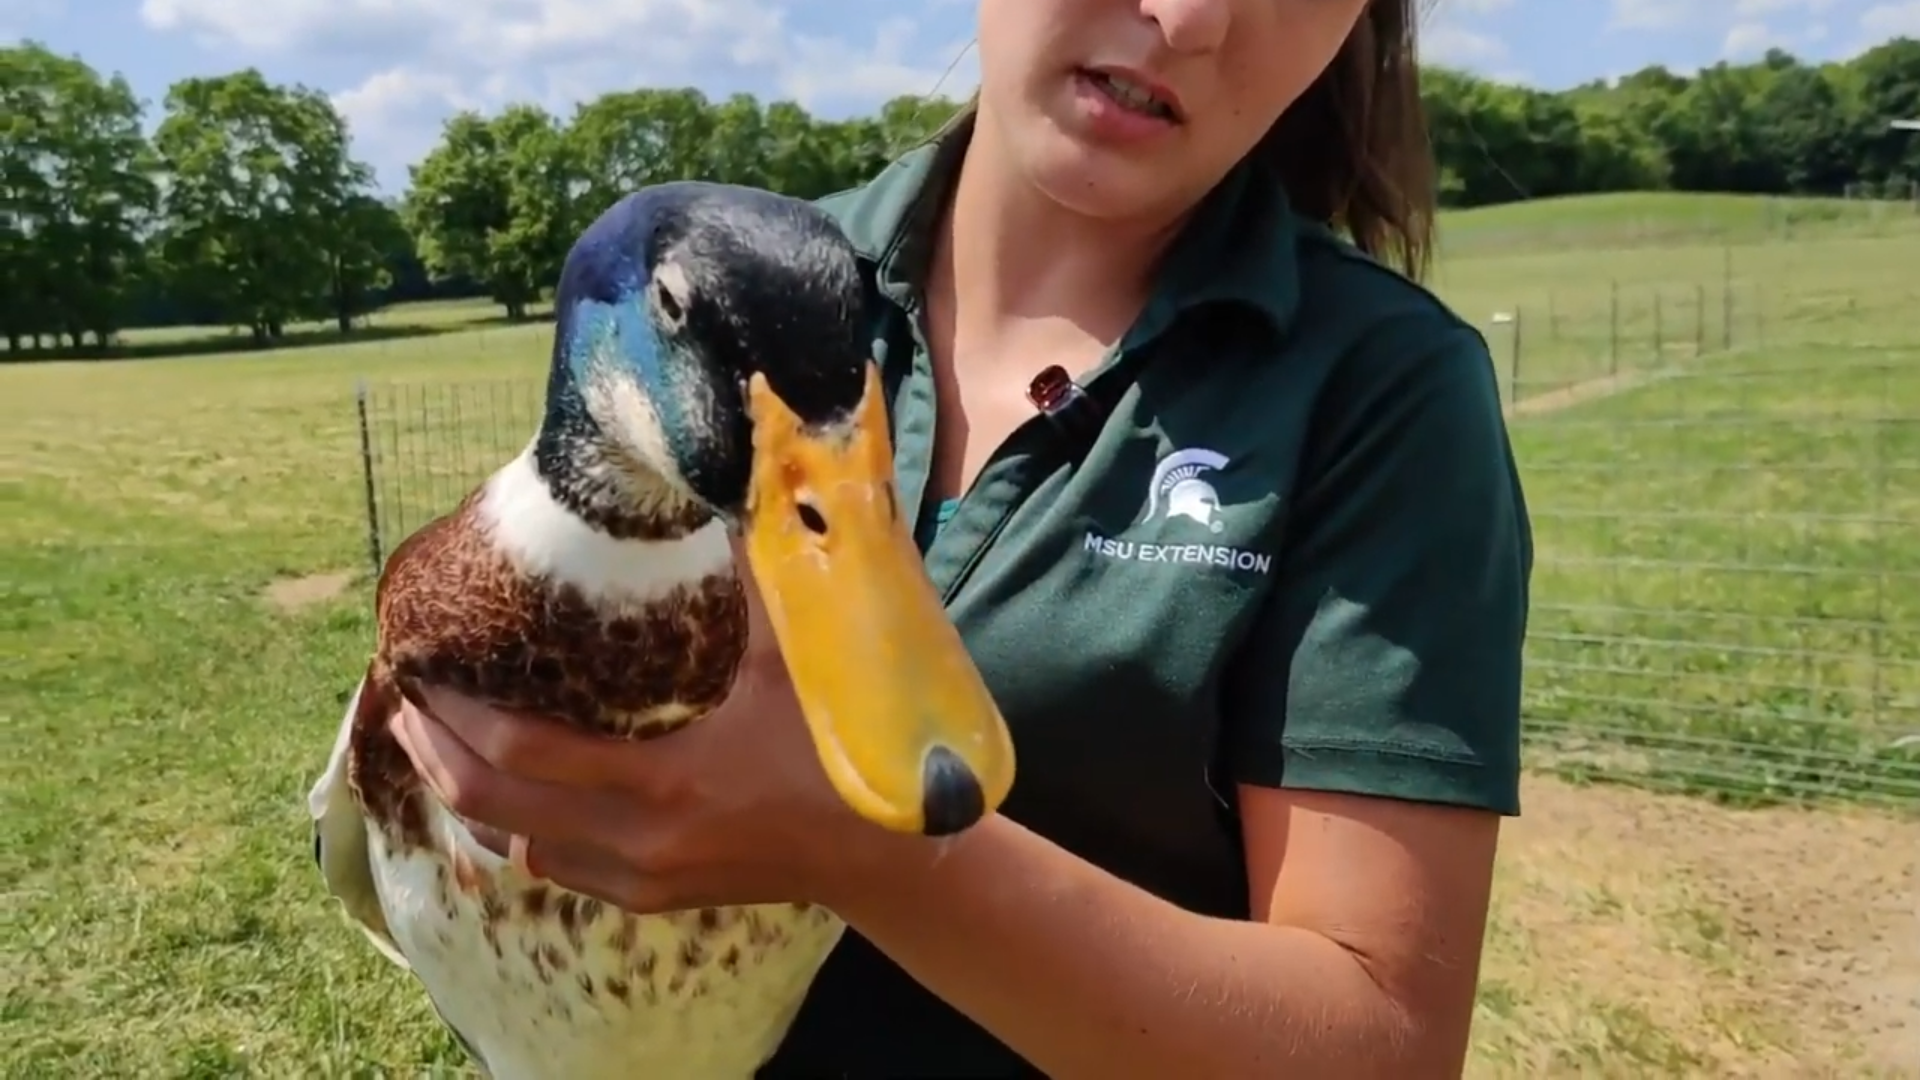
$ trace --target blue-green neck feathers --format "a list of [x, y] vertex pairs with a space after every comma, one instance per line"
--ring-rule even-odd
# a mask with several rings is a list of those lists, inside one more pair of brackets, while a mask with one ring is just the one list
[[647, 314], [643, 283], [636, 283], [611, 303], [591, 298], [578, 300], [557, 315], [556, 346], [545, 423], [567, 425], [585, 421], [581, 434], [599, 434], [585, 406], [585, 391], [596, 380], [629, 380], [635, 383], [653, 409], [666, 447], [676, 460], [684, 460], [696, 452], [689, 435], [696, 418], [690, 415], [685, 403], [698, 391], [702, 373], [698, 364], [668, 362], [666, 345]]
[[[623, 452], [596, 416], [588, 398], [623, 381], [633, 385], [653, 407], [667, 452], [680, 461], [692, 455], [690, 422], [683, 408], [689, 381], [699, 377], [698, 365], [668, 362], [665, 344], [649, 313], [644, 248], [633, 243], [639, 225], [629, 203], [627, 212], [602, 215], [578, 240], [567, 261], [556, 296], [556, 322], [545, 412], [535, 447], [536, 466], [559, 501], [577, 515], [619, 538], [668, 539], [687, 533], [711, 518], [711, 511], [665, 490], [665, 481], [657, 481], [643, 499], [631, 488], [640, 480], [632, 463], [615, 460]], [[646, 463], [657, 471], [665, 462]]]

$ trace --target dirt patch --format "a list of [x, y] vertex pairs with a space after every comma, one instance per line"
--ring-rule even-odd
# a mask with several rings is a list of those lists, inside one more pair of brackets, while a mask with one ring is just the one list
[[1606, 786], [1586, 788], [1529, 775], [1523, 815], [1503, 835], [1500, 878], [1476, 1025], [1474, 1075], [1920, 1076], [1920, 821], [1859, 812], [1737, 811], [1690, 799]]
[[357, 579], [358, 573], [351, 571], [334, 571], [280, 579], [268, 585], [264, 592], [265, 601], [282, 612], [293, 613], [339, 597]]
[[1508, 417], [1529, 416], [1555, 412], [1584, 402], [1621, 393], [1658, 380], [1664, 376], [1661, 372], [1643, 371], [1628, 371], [1578, 382], [1547, 392], [1529, 396], [1510, 405], [1505, 410]]

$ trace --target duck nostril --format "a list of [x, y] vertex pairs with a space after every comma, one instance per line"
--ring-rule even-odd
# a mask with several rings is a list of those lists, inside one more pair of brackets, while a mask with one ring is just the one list
[[923, 834], [932, 837], [954, 835], [977, 823], [986, 813], [985, 794], [973, 772], [957, 754], [943, 746], [935, 746], [926, 757], [922, 770]]
[[796, 505], [797, 511], [803, 526], [816, 535], [825, 535], [828, 530], [827, 521], [817, 508], [809, 502], [799, 501]]

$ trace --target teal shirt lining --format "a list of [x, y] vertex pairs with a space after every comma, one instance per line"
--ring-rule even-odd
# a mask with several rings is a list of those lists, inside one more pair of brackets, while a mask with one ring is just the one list
[[940, 502], [921, 515], [915, 538], [923, 554], [940, 531], [946, 526], [953, 516], [960, 502], [960, 498], [950, 498]]

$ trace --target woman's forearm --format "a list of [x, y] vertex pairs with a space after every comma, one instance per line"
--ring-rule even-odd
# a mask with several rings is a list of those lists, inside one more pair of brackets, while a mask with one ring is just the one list
[[923, 984], [1001, 1039], [1047, 1074], [1057, 1078], [1323, 1076], [1418, 1076], [1455, 1073], [1458, 1062], [1436, 1061], [1420, 1047], [1419, 1026], [1374, 982], [1357, 956], [1327, 937], [1308, 930], [1193, 915], [1109, 874], [1005, 818], [992, 817], [930, 858], [921, 850], [891, 858], [884, 885], [833, 900], [849, 923]]

